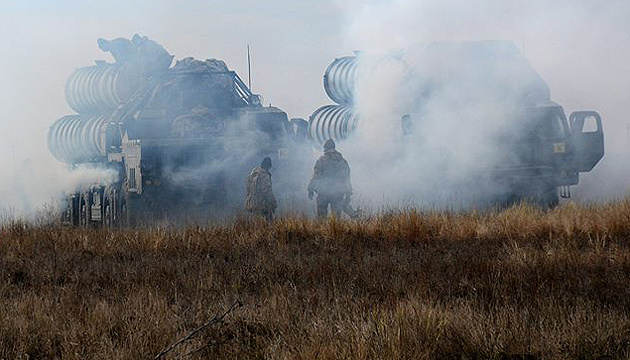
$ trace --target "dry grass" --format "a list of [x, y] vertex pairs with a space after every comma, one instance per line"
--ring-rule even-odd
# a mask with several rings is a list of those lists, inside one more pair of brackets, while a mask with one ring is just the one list
[[403, 211], [357, 221], [329, 220], [321, 223], [301, 218], [278, 219], [270, 228], [260, 222], [238, 219], [226, 225], [171, 230], [160, 229], [114, 231], [73, 229], [15, 222], [0, 227], [0, 358], [150, 358], [238, 300], [245, 305], [171, 353], [166, 358], [269, 358], [273, 359], [490, 358], [501, 359], [630, 357], [630, 202], [624, 201], [604, 206], [583, 207], [568, 205], [547, 213], [522, 205], [494, 214]]

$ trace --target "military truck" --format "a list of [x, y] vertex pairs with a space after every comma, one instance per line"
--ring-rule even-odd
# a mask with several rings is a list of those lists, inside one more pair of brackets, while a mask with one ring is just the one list
[[95, 65], [79, 68], [67, 80], [65, 91], [67, 103], [78, 114], [63, 116], [51, 126], [48, 135], [49, 150], [59, 160], [68, 164], [74, 171], [98, 174], [97, 179], [81, 184], [77, 190], [67, 195], [63, 218], [65, 223], [76, 225], [120, 225], [137, 223], [141, 219], [152, 219], [158, 217], [181, 218], [215, 216], [240, 203], [243, 180], [250, 168], [266, 156], [272, 156], [276, 173], [282, 174], [293, 139], [293, 128], [285, 112], [275, 107], [263, 106], [260, 95], [254, 94], [241, 78], [222, 61], [214, 59], [200, 60], [185, 58], [172, 65], [173, 57], [160, 45], [146, 37], [136, 35], [131, 39], [98, 40], [98, 47], [114, 56], [114, 62], [96, 61]]
[[[357, 108], [355, 95], [358, 79], [362, 76], [368, 77], [380, 66], [389, 66], [393, 62], [404, 71], [406, 84], [400, 85], [411, 105], [396, 115], [397, 119], [384, 119], [384, 121], [400, 121], [402, 137], [406, 137], [413, 133], [422, 133], [427, 117], [443, 115], [428, 111], [429, 104], [436, 100], [448, 105], [448, 111], [465, 118], [473, 107], [477, 111], [485, 106], [491, 112], [500, 106], [505, 114], [501, 121], [509, 126], [490, 137], [485, 135], [483, 141], [490, 141], [499, 155], [483, 174], [492, 185], [490, 204], [508, 205], [525, 199], [545, 207], [557, 206], [560, 197], [570, 197], [570, 186], [578, 184], [580, 172], [589, 172], [604, 155], [604, 139], [601, 115], [594, 111], [577, 111], [567, 117], [562, 107], [551, 100], [550, 88], [511, 41], [473, 41], [468, 42], [433, 42], [414, 50], [413, 56], [407, 56], [402, 52], [382, 57], [378, 60], [368, 59], [361, 53], [335, 59], [324, 72], [324, 88], [328, 96], [337, 104], [320, 107], [309, 118], [308, 136], [318, 146], [330, 137], [341, 142], [361, 132], [361, 117]], [[453, 143], [449, 137], [442, 139], [444, 148]], [[420, 139], [434, 134], [424, 133], [413, 140]], [[371, 65], [361, 67], [369, 61]], [[438, 178], [444, 174], [435, 173]], [[407, 63], [411, 57], [413, 64]]]

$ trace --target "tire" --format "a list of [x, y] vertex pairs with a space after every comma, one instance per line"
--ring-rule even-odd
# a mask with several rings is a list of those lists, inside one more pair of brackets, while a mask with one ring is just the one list
[[558, 192], [556, 187], [551, 187], [547, 186], [534, 195], [527, 199], [529, 203], [538, 207], [545, 210], [553, 209], [559, 205], [559, 197]]
[[133, 227], [137, 225], [138, 219], [138, 199], [136, 199], [131, 195], [128, 192], [125, 197], [125, 200], [122, 206], [124, 206], [124, 214], [121, 214], [121, 218], [123, 219], [125, 226], [129, 227]]
[[113, 225], [113, 220], [112, 207], [109, 201], [107, 201], [104, 208], [103, 213], [103, 225], [107, 227], [112, 227]]
[[544, 197], [544, 201], [547, 209], [551, 209], [555, 208], [559, 205], [559, 201], [560, 199], [558, 193], [557, 187], [553, 187], [545, 192]]
[[128, 211], [127, 206], [125, 201], [122, 201], [121, 204], [121, 208], [120, 215], [118, 223], [119, 226], [122, 227], [128, 226]]
[[118, 211], [119, 205], [119, 201], [117, 198], [117, 192], [115, 188], [107, 188], [103, 195], [104, 196], [103, 219], [103, 225], [107, 227], [113, 227], [118, 225], [119, 221], [119, 215]]
[[89, 209], [90, 205], [89, 196], [86, 196], [86, 194], [81, 194], [79, 202], [79, 226], [83, 227], [87, 227], [89, 223]]

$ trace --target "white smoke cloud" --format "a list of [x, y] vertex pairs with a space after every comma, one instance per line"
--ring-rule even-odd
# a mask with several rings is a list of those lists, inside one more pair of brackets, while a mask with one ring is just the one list
[[[66, 106], [63, 89], [67, 77], [76, 68], [89, 65], [96, 59], [110, 59], [96, 48], [96, 38], [130, 37], [135, 33], [146, 35], [162, 44], [177, 57], [220, 58], [246, 78], [245, 44], [252, 45], [254, 90], [263, 94], [266, 100], [283, 109], [292, 117], [306, 117], [318, 106], [329, 103], [320, 83], [323, 70], [334, 57], [350, 54], [352, 50], [362, 50], [370, 54], [383, 54], [392, 49], [410, 48], [429, 41], [458, 40], [509, 39], [516, 43], [550, 86], [553, 98], [568, 111], [593, 108], [601, 112], [605, 123], [607, 155], [593, 172], [582, 176], [582, 183], [574, 192], [582, 199], [606, 199], [625, 193], [630, 186], [628, 115], [630, 111], [630, 33], [627, 20], [630, 16], [630, 3], [624, 0], [573, 0], [547, 1], [539, 0], [477, 1], [455, 0], [334, 1], [298, 2], [287, 0], [227, 2], [188, 1], [184, 3], [168, 0], [130, 2], [119, 0], [104, 2], [66, 0], [46, 3], [27, 0], [0, 3], [0, 119], [0, 208], [32, 212], [75, 183], [66, 166], [53, 159], [46, 147], [47, 128], [59, 117], [74, 112]], [[422, 179], [422, 191], [429, 192], [440, 179], [428, 170], [421, 157], [392, 169], [376, 169], [383, 180], [379, 184], [367, 171], [373, 165], [372, 158], [348, 152], [357, 189], [381, 199], [393, 186], [412, 187], [415, 178]], [[404, 149], [393, 135], [400, 129], [397, 122], [384, 127], [378, 121], [366, 121], [362, 128], [372, 155], [387, 158]], [[399, 101], [395, 91], [387, 91], [401, 74], [393, 70], [379, 79], [380, 94], [363, 93], [364, 98], [378, 97], [388, 103]], [[465, 148], [467, 141], [474, 143], [476, 127], [471, 127], [455, 143]], [[388, 111], [375, 102], [365, 116], [388, 116]], [[451, 134], [462, 127], [432, 127], [433, 134]], [[440, 144], [442, 137], [432, 136], [427, 141], [430, 150]], [[416, 178], [406, 176], [404, 169], [414, 173]], [[468, 152], [459, 161], [465, 165]], [[453, 154], [462, 153], [454, 146]]]
[[[407, 54], [405, 61], [413, 65], [416, 59], [413, 52], [431, 41], [458, 41], [504, 39], [515, 43], [551, 87], [552, 98], [565, 108], [567, 114], [574, 110], [593, 109], [600, 111], [604, 118], [607, 157], [591, 173], [581, 174], [582, 182], [574, 191], [576, 198], [586, 200], [605, 200], [624, 195], [630, 188], [629, 167], [618, 159], [630, 156], [629, 136], [624, 129], [628, 129], [628, 103], [622, 99], [630, 95], [630, 51], [627, 19], [630, 12], [630, 3], [619, 1], [602, 2], [590, 0], [568, 1], [532, 1], [397, 0], [393, 1], [346, 1], [339, 4], [349, 20], [346, 35], [354, 50], [360, 50], [369, 57], [378, 59], [385, 55], [402, 51]], [[448, 100], [467, 98], [480, 90], [474, 87], [454, 89], [458, 93], [432, 100], [425, 110], [425, 117], [420, 125], [424, 137], [406, 144], [400, 140], [400, 103], [415, 99], [400, 88], [408, 75], [398, 70], [382, 67], [359, 80], [356, 93], [358, 111], [362, 116], [358, 135], [344, 146], [353, 169], [353, 178], [358, 192], [373, 203], [395, 203], [411, 196], [419, 203], [432, 203], [464, 198], [466, 193], [482, 191], [481, 184], [472, 181], [479, 171], [499, 158], [501, 151], [490, 139], [505, 126], [506, 112], [510, 111], [510, 104], [468, 104], [463, 113], [458, 113], [457, 106]], [[444, 65], [434, 71], [447, 70], [451, 64]]]

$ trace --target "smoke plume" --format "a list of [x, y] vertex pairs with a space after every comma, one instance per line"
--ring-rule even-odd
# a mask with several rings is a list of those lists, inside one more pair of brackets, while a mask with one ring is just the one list
[[[429, 41], [506, 39], [514, 42], [550, 86], [552, 98], [568, 112], [593, 108], [603, 115], [607, 154], [591, 173], [583, 174], [574, 194], [576, 199], [602, 201], [624, 195], [630, 187], [630, 129], [627, 116], [630, 112], [630, 30], [630, 3], [623, 0], [498, 1], [434, 0], [336, 0], [313, 2], [274, 0], [262, 3], [250, 0], [233, 3], [191, 1], [184, 3], [171, 0], [87, 2], [67, 1], [45, 3], [31, 1], [1, 2], [0, 11], [0, 129], [0, 211], [32, 213], [77, 184], [82, 176], [100, 178], [101, 174], [73, 172], [50, 156], [46, 143], [47, 128], [62, 115], [71, 113], [64, 99], [64, 83], [74, 69], [91, 64], [96, 59], [112, 60], [97, 49], [96, 38], [128, 37], [137, 32], [156, 40], [179, 59], [190, 56], [200, 59], [220, 58], [245, 79], [247, 72], [245, 45], [252, 45], [253, 91], [263, 94], [265, 101], [281, 108], [292, 117], [307, 118], [317, 107], [328, 103], [321, 84], [321, 74], [332, 59], [361, 49], [373, 62], [396, 50], [406, 62], [414, 64], [414, 52]], [[423, 138], [401, 141], [398, 117], [400, 108], [410, 109], [417, 100], [408, 94], [423, 83], [419, 77], [409, 77], [393, 62], [371, 77], [360, 81], [357, 95], [363, 118], [356, 139], [338, 145], [350, 162], [357, 198], [376, 205], [401, 203], [412, 195], [412, 202], [423, 204], [444, 203], [484, 184], [466, 182], [473, 173], [500, 154], [483, 141], [484, 137], [502, 127], [507, 107], [466, 106], [467, 121], [460, 121], [461, 114], [446, 101], [437, 100], [423, 109], [411, 109], [431, 115], [432, 122], [422, 124]], [[296, 177], [307, 181], [314, 158], [308, 155], [303, 168], [295, 169]], [[296, 187], [295, 198], [306, 195]]]
[[[551, 88], [551, 99], [563, 106], [567, 115], [574, 110], [595, 109], [603, 115], [607, 154], [592, 172], [581, 174], [581, 183], [574, 192], [575, 199], [604, 201], [624, 195], [629, 187], [627, 159], [629, 155], [627, 105], [620, 94], [629, 95], [630, 81], [627, 64], [630, 56], [626, 23], [622, 14], [630, 14], [628, 2], [566, 1], [553, 2], [531, 1], [395, 0], [397, 1], [341, 2], [340, 7], [349, 19], [346, 35], [354, 50], [361, 50], [363, 71], [355, 90], [356, 111], [361, 115], [360, 128], [352, 139], [342, 146], [353, 168], [353, 180], [359, 197], [374, 205], [394, 205], [410, 202], [415, 205], [450, 206], [473, 205], [485, 195], [501, 191], [501, 187], [484, 176], [491, 165], [505, 161], [505, 153], [496, 138], [504, 132], [519, 132], [519, 123], [509, 123], [516, 102], [505, 95], [505, 89], [485, 85], [479, 81], [484, 75], [485, 59], [468, 58], [466, 66], [473, 72], [456, 72], [459, 65], [447, 56], [427, 64], [416, 54], [431, 41], [451, 42], [496, 39], [513, 41]], [[452, 86], [427, 100], [418, 99], [424, 81], [431, 75], [447, 76], [452, 71], [463, 77], [452, 82]], [[423, 114], [411, 139], [401, 139], [400, 114], [406, 112]], [[395, 54], [411, 71], [404, 71], [392, 61], [383, 64], [383, 58]]]

